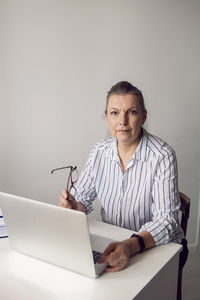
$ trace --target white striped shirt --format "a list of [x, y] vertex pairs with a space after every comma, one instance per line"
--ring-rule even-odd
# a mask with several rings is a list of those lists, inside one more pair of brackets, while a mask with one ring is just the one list
[[117, 143], [115, 138], [111, 138], [97, 143], [90, 153], [87, 163], [78, 180], [76, 186], [75, 199], [86, 206], [86, 213], [88, 213], [93, 209], [92, 202], [96, 197], [100, 200], [102, 207], [102, 218], [105, 222], [139, 232], [145, 230], [149, 232], [154, 238], [156, 245], [167, 243], [171, 241], [180, 243], [183, 237], [183, 233], [178, 221], [178, 213], [180, 206], [180, 201], [178, 193], [177, 172], [177, 163], [175, 153], [172, 148], [159, 138], [149, 134], [143, 128], [143, 135], [135, 153], [123, 174], [121, 169], [121, 165], [117, 149]]

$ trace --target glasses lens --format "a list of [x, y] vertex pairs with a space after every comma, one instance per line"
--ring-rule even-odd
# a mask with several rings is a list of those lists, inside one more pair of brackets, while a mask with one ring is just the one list
[[75, 183], [77, 181], [78, 177], [77, 167], [76, 169], [72, 171], [72, 183]]

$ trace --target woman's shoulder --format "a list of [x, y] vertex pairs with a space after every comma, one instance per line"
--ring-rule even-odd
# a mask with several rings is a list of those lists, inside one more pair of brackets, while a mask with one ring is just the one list
[[147, 133], [147, 148], [156, 155], [163, 156], [163, 157], [171, 155], [175, 156], [175, 152], [171, 145], [169, 145], [166, 141], [161, 138], [149, 133]]
[[114, 142], [114, 138], [110, 137], [112, 138], [103, 139], [99, 141], [94, 145], [93, 149], [97, 151], [101, 151], [102, 150], [104, 151], [110, 149], [110, 146], [111, 148]]
[[112, 146], [114, 142], [114, 138], [106, 138], [108, 139], [103, 139], [97, 142], [92, 148], [89, 155], [89, 161], [92, 161], [90, 162], [97, 160], [98, 158], [101, 159], [104, 157], [109, 156], [110, 153], [112, 152], [113, 146]]

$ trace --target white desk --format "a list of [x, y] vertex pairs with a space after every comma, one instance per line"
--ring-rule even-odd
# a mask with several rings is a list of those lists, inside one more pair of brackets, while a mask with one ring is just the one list
[[[69, 300], [73, 299], [96, 300], [123, 300], [130, 299], [142, 300], [149, 299], [176, 300], [177, 275], [179, 254], [181, 246], [173, 243], [163, 246], [156, 247], [137, 255], [131, 259], [131, 263], [129, 267], [119, 272], [113, 273], [105, 273], [97, 279], [91, 279], [83, 276], [57, 267], [18, 253], [11, 250], [8, 238], [0, 239], [0, 299], [3, 300], [47, 300]], [[91, 232], [119, 240], [123, 240], [131, 235], [131, 231], [95, 221], [90, 221]]]

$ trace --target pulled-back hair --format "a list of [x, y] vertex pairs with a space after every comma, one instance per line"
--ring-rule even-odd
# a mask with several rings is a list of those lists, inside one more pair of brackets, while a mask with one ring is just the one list
[[105, 113], [107, 113], [107, 108], [109, 97], [114, 94], [119, 95], [128, 95], [126, 94], [136, 95], [138, 98], [142, 112], [146, 112], [145, 104], [144, 103], [144, 99], [142, 93], [138, 88], [134, 86], [130, 83], [127, 81], [121, 81], [112, 86], [110, 90], [108, 91], [107, 96], [106, 108]]

